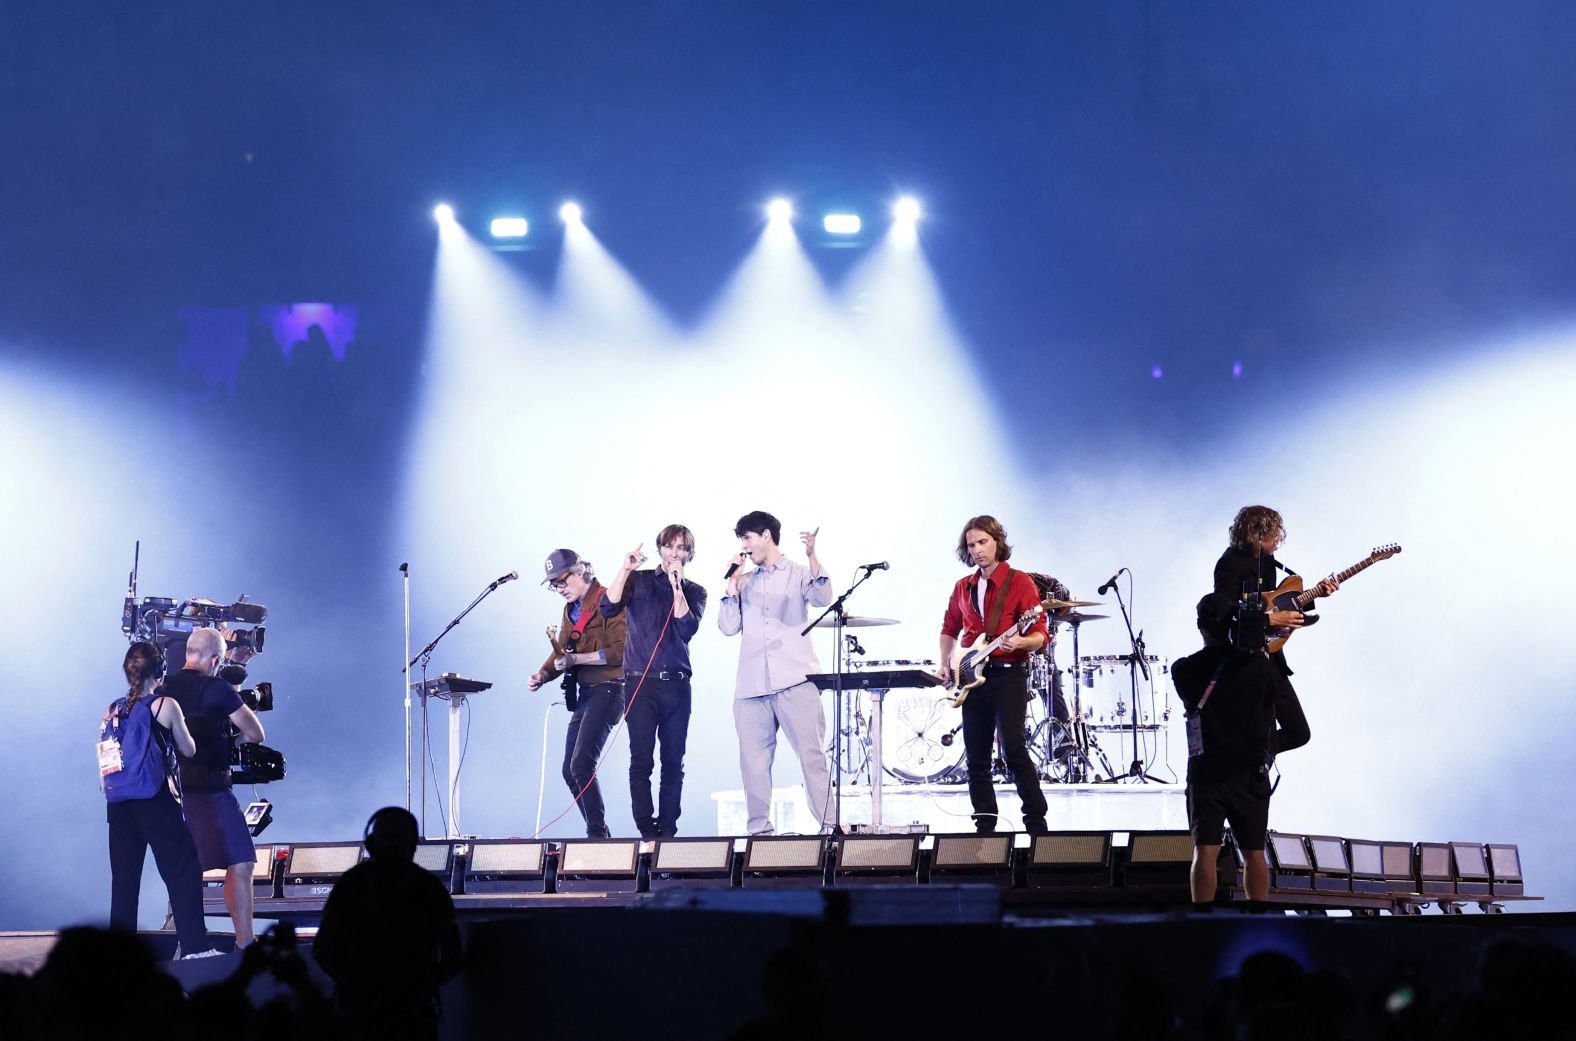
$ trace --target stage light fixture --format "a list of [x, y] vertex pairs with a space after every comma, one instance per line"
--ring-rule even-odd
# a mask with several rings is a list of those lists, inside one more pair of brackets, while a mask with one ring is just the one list
[[580, 224], [583, 219], [583, 211], [580, 205], [570, 200], [561, 205], [558, 212], [560, 219], [567, 224]]
[[638, 891], [639, 839], [622, 840], [592, 840], [566, 841], [562, 847], [556, 879], [556, 892], [603, 892], [632, 893]]
[[1388, 893], [1419, 893], [1413, 862], [1414, 850], [1410, 842], [1386, 841], [1381, 843], [1381, 863]]
[[1126, 886], [1187, 886], [1193, 854], [1192, 835], [1186, 831], [1164, 831], [1160, 832], [1133, 832], [1130, 837], [1126, 867], [1122, 879]]
[[1341, 838], [1330, 836], [1307, 836], [1307, 844], [1311, 855], [1313, 870], [1313, 888], [1318, 891], [1335, 892], [1352, 892], [1352, 869], [1346, 844]]
[[909, 224], [917, 223], [922, 215], [922, 207], [918, 200], [911, 196], [902, 196], [894, 203], [892, 212], [895, 220], [900, 223]]
[[791, 220], [793, 216], [793, 208], [791, 203], [788, 199], [779, 197], [771, 200], [766, 207], [766, 215], [769, 221], [780, 222]]
[[937, 835], [930, 853], [928, 881], [933, 882], [981, 882], [1007, 886], [1012, 885], [1013, 833], [966, 835]]
[[762, 836], [750, 838], [747, 843], [740, 884], [746, 887], [795, 887], [818, 886], [822, 884], [827, 864], [827, 842], [818, 836]]
[[472, 842], [463, 878], [463, 892], [473, 894], [498, 893], [542, 893], [546, 891], [547, 866], [546, 861], [547, 843], [513, 840], [483, 840]]
[[837, 885], [891, 884], [895, 882], [917, 882], [918, 850], [921, 837], [916, 834], [878, 835], [846, 835], [837, 840], [834, 879]]
[[1314, 888], [1313, 877], [1314, 867], [1308, 851], [1306, 836], [1276, 832], [1269, 832], [1266, 851], [1270, 870], [1270, 885], [1272, 889], [1309, 890]]
[[528, 230], [528, 222], [524, 217], [509, 216], [494, 218], [490, 223], [490, 232], [493, 238], [500, 239], [520, 239], [526, 237]]
[[[253, 881], [254, 901], [270, 898], [274, 895], [275, 848], [271, 845], [257, 845], [254, 849], [255, 857]], [[223, 915], [227, 913], [223, 886], [228, 870], [222, 867], [205, 871], [202, 876], [205, 914]]]
[[1524, 882], [1519, 857], [1519, 849], [1516, 845], [1500, 844], [1490, 844], [1487, 846], [1491, 871], [1493, 893], [1497, 896], [1521, 896], [1524, 892]]
[[836, 235], [858, 235], [863, 227], [861, 219], [857, 214], [843, 213], [830, 213], [823, 216], [823, 227], [826, 233]]
[[1365, 894], [1381, 894], [1390, 891], [1385, 879], [1382, 843], [1368, 840], [1348, 840], [1347, 844], [1351, 874], [1351, 888], [1354, 893]]
[[664, 888], [726, 888], [733, 884], [734, 839], [728, 838], [701, 838], [697, 839], [662, 839], [657, 841], [650, 865], [648, 887], [653, 890]]
[[1491, 874], [1486, 851], [1482, 844], [1466, 842], [1449, 842], [1456, 883], [1457, 895], [1487, 897], [1492, 893]]
[[1033, 837], [1026, 866], [1026, 883], [1031, 887], [1110, 887], [1113, 882], [1112, 832], [1059, 832]]
[[440, 203], [434, 206], [432, 213], [434, 220], [440, 224], [452, 223], [455, 219], [455, 212], [452, 206], [446, 203]]
[[334, 883], [346, 872], [357, 864], [362, 852], [362, 844], [358, 842], [340, 842], [336, 843], [308, 843], [291, 845], [285, 862], [281, 894], [288, 899], [318, 899], [327, 897]]

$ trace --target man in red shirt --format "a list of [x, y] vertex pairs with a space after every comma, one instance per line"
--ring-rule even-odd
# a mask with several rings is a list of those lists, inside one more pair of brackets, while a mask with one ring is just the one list
[[[997, 803], [991, 773], [995, 734], [999, 728], [1006, 760], [1021, 800], [1024, 829], [1033, 835], [1047, 832], [1047, 803], [1026, 744], [1025, 717], [1028, 699], [1029, 655], [1046, 644], [1049, 634], [1042, 614], [1025, 633], [1008, 635], [984, 667], [984, 683], [970, 690], [962, 706], [962, 724], [975, 829], [983, 834], [996, 829]], [[978, 516], [967, 521], [956, 549], [961, 563], [976, 565], [977, 571], [959, 580], [952, 591], [941, 628], [939, 678], [951, 684], [953, 652], [959, 640], [967, 647], [983, 634], [990, 639], [1013, 629], [1019, 617], [1040, 603], [1037, 588], [1028, 573], [1012, 570], [1007, 564], [1011, 552], [1003, 526], [992, 516]]]

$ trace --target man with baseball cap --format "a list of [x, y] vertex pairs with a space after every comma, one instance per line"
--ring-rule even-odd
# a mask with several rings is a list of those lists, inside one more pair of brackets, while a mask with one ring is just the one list
[[556, 549], [545, 560], [543, 582], [566, 600], [562, 621], [553, 637], [553, 652], [527, 683], [533, 692], [555, 676], [565, 675], [565, 702], [572, 714], [566, 737], [563, 776], [584, 817], [588, 838], [610, 837], [596, 771], [606, 741], [625, 711], [623, 651], [627, 627], [623, 615], [604, 617], [597, 608], [605, 590], [596, 579], [593, 566], [569, 549]]

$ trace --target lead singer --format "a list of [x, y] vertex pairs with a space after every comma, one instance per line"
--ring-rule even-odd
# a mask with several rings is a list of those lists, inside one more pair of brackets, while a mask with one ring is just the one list
[[807, 805], [824, 830], [832, 794], [830, 770], [825, 750], [825, 722], [818, 691], [806, 676], [821, 671], [809, 636], [801, 634], [808, 621], [808, 606], [825, 607], [834, 599], [828, 578], [816, 555], [816, 531], [800, 533], [808, 558], [808, 566], [787, 560], [778, 545], [782, 524], [771, 514], [756, 510], [740, 518], [734, 531], [743, 549], [730, 571], [718, 615], [719, 628], [727, 637], [743, 633], [733, 706], [750, 835], [770, 834], [771, 776], [778, 727], [782, 728], [801, 763]]
[[[1009, 635], [984, 666], [984, 682], [968, 692], [962, 707], [962, 725], [975, 829], [982, 834], [995, 830], [998, 810], [991, 768], [995, 732], [999, 730], [1004, 753], [1022, 803], [1023, 829], [1033, 835], [1047, 832], [1047, 802], [1025, 740], [1029, 655], [1047, 643], [1047, 627], [1042, 614], [1026, 633]], [[1038, 589], [1028, 573], [1013, 570], [1006, 563], [1012, 552], [1003, 527], [993, 516], [981, 515], [967, 521], [955, 550], [961, 563], [977, 565], [977, 571], [958, 580], [949, 599], [941, 629], [939, 678], [952, 683], [952, 655], [960, 637], [966, 647], [983, 634], [991, 639], [1010, 630], [1019, 616], [1039, 604]]]

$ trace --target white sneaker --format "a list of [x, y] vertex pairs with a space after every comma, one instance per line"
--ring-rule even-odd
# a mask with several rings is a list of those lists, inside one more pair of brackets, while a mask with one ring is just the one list
[[182, 955], [179, 960], [191, 960], [222, 956], [222, 952], [211, 948], [206, 950], [189, 954]]

